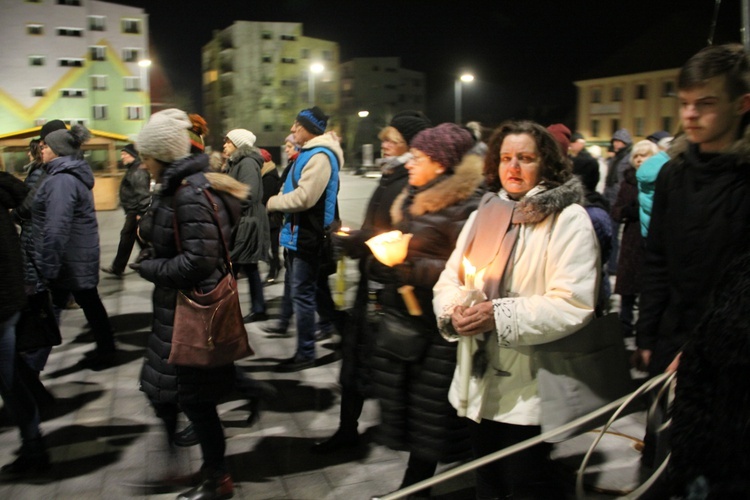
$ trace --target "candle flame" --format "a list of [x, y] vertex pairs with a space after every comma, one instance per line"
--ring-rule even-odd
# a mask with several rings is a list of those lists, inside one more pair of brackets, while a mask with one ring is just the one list
[[474, 280], [476, 273], [476, 267], [472, 265], [470, 261], [465, 257], [463, 258], [464, 276], [464, 286], [468, 289], [474, 289]]

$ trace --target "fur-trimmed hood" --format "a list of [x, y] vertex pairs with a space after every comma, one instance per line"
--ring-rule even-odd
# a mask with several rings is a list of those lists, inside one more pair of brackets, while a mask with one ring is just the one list
[[253, 157], [253, 159], [260, 159], [260, 164], [263, 165], [263, 160], [258, 148], [244, 145], [239, 147], [229, 156], [228, 160], [231, 164], [235, 164], [242, 160], [243, 158], [248, 157]]
[[[533, 224], [541, 222], [550, 215], [560, 212], [568, 206], [576, 203], [581, 205], [585, 205], [585, 193], [583, 185], [578, 176], [573, 175], [567, 182], [555, 188], [549, 189], [542, 184], [536, 186], [519, 202], [513, 216], [513, 223], [529, 223]], [[501, 196], [507, 199], [507, 193], [502, 189]]]
[[[736, 155], [742, 163], [750, 163], [750, 125], [745, 127], [744, 132], [741, 137], [736, 140], [726, 151], [723, 151], [724, 154], [729, 154]], [[691, 144], [692, 144], [684, 134], [675, 139], [667, 152], [671, 158], [675, 158], [688, 152]]]
[[215, 172], [206, 172], [204, 175], [209, 182], [212, 188], [217, 191], [225, 192], [240, 200], [246, 200], [250, 193], [250, 187], [247, 185], [238, 181], [226, 174]]
[[[456, 166], [454, 174], [449, 176], [444, 180], [425, 190], [415, 195], [412, 203], [409, 207], [409, 214], [414, 217], [439, 211], [469, 198], [474, 194], [483, 182], [483, 160], [479, 155], [469, 154], [462, 159], [460, 164]], [[409, 185], [396, 197], [390, 211], [393, 223], [397, 224], [403, 220], [402, 207], [409, 191]]]

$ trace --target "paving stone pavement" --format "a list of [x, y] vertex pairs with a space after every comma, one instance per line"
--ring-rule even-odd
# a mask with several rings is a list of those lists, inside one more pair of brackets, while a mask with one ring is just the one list
[[[198, 470], [201, 463], [199, 447], [181, 449], [170, 455], [160, 423], [137, 386], [144, 347], [151, 324], [151, 285], [129, 270], [121, 280], [103, 274], [98, 289], [115, 328], [117, 344], [124, 352], [118, 366], [97, 373], [76, 365], [94, 344], [81, 309], [65, 310], [62, 317], [63, 345], [54, 348], [41, 379], [58, 400], [55, 409], [42, 424], [54, 466], [48, 477], [33, 481], [0, 484], [0, 499], [32, 499], [173, 498], [185, 487], [163, 492], [146, 488], [148, 483], [171, 474], [186, 474]], [[340, 362], [337, 350], [339, 336], [318, 343], [318, 366], [295, 373], [274, 373], [273, 364], [293, 354], [296, 337], [266, 338], [257, 323], [246, 325], [256, 355], [237, 364], [250, 376], [271, 383], [279, 392], [279, 398], [261, 405], [262, 416], [254, 426], [247, 427], [248, 403], [238, 395], [218, 406], [225, 429], [228, 461], [235, 483], [235, 499], [365, 499], [397, 489], [403, 474], [407, 453], [393, 451], [372, 442], [371, 437], [378, 420], [377, 404], [367, 400], [359, 426], [364, 440], [360, 448], [328, 456], [312, 455], [308, 448], [318, 440], [331, 435], [338, 428], [339, 392], [337, 380]], [[636, 413], [618, 422], [617, 430], [626, 439], [612, 438], [601, 455], [608, 466], [596, 473], [614, 489], [627, 489], [633, 485], [638, 454], [633, 445], [643, 435], [643, 413]], [[346, 225], [358, 227], [376, 180], [343, 174], [339, 208]], [[102, 265], [109, 265], [116, 250], [124, 214], [120, 211], [99, 212]], [[469, 473], [433, 488], [433, 496], [443, 500], [473, 498], [473, 479]], [[11, 462], [19, 445], [18, 431], [3, 420], [0, 429], [0, 463]], [[556, 452], [561, 464], [567, 460], [574, 468], [591, 439], [584, 436], [561, 445]], [[355, 263], [349, 262], [345, 271], [344, 302], [351, 305], [358, 276]], [[272, 316], [279, 312], [283, 284], [265, 287], [265, 296]], [[244, 312], [249, 310], [247, 280], [239, 280]]]

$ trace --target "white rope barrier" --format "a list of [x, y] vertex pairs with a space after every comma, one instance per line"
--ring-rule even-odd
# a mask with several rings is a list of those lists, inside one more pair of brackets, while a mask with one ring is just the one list
[[[396, 500], [451, 479], [508, 456], [541, 443], [592, 422], [614, 411], [615, 413], [610, 419], [606, 427], [610, 425], [623, 410], [636, 398], [662, 384], [668, 385], [675, 375], [666, 373], [653, 378], [646, 382], [637, 390], [567, 424], [493, 453], [471, 461], [441, 473], [430, 478], [377, 498], [381, 500]], [[583, 460], [586, 462], [601, 438], [602, 432]], [[651, 478], [655, 480], [666, 465], [666, 460]], [[576, 487], [577, 491], [579, 479], [582, 485], [582, 467], [578, 472]]]

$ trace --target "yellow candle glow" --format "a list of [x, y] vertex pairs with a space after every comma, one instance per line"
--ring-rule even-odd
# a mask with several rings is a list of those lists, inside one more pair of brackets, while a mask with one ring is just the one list
[[463, 258], [464, 276], [464, 285], [466, 289], [470, 290], [474, 290], [474, 281], [476, 273], [476, 268], [470, 262], [466, 257]]
[[350, 228], [345, 226], [343, 226], [335, 233], [341, 236], [348, 236], [350, 231]]

